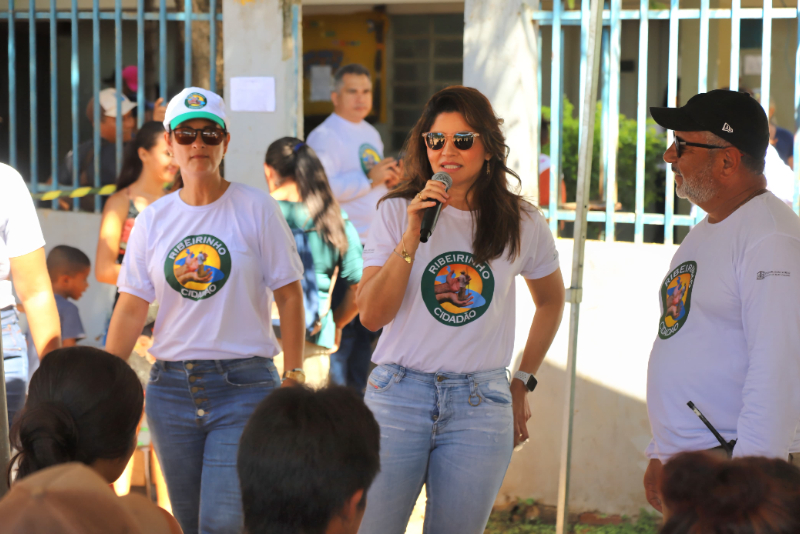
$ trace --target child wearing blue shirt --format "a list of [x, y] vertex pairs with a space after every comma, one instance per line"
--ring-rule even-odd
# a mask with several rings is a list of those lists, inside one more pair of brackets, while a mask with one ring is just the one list
[[[80, 340], [86, 337], [80, 316], [78, 307], [68, 299], [75, 301], [79, 300], [88, 287], [88, 279], [91, 269], [91, 262], [87, 255], [80, 250], [70, 246], [58, 245], [47, 255], [47, 266], [52, 285], [61, 326], [63, 348], [73, 346]], [[29, 378], [39, 366], [39, 356], [32, 342], [30, 331], [26, 335], [28, 349], [29, 369]]]

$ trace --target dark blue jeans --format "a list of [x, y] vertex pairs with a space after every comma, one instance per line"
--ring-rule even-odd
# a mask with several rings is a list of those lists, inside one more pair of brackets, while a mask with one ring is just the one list
[[[343, 329], [341, 341], [338, 351], [330, 355], [330, 368], [329, 375], [331, 383], [351, 387], [363, 395], [366, 387], [372, 351], [372, 342], [380, 335], [367, 329], [361, 324], [359, 317], [357, 317]], [[336, 308], [343, 298], [344, 294], [349, 286], [342, 279], [335, 284], [331, 301], [332, 309]]]
[[282, 382], [271, 359], [254, 357], [245, 359], [171, 362], [157, 361], [152, 368], [146, 396], [146, 412], [155, 448], [165, 477], [174, 514], [185, 534], [229, 534], [242, 532], [243, 515], [236, 463], [239, 441], [246, 422], [256, 406]]
[[357, 317], [343, 329], [341, 341], [338, 351], [330, 355], [330, 379], [332, 383], [339, 385], [345, 385], [354, 389], [363, 395], [365, 391], [372, 352], [372, 344], [377, 334], [366, 329], [360, 322], [359, 317]]
[[11, 425], [16, 415], [24, 407], [28, 383], [28, 365], [27, 344], [18, 324], [18, 312], [14, 308], [0, 312], [2, 328], [2, 347], [9, 425]]

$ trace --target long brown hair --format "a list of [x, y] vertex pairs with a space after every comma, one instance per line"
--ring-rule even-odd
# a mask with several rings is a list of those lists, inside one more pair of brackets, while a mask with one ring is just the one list
[[384, 197], [381, 201], [391, 198], [411, 199], [424, 188], [433, 173], [427, 154], [427, 149], [422, 134], [429, 131], [438, 115], [448, 112], [459, 112], [476, 133], [491, 158], [481, 168], [480, 174], [468, 191], [467, 199], [470, 211], [473, 211], [473, 255], [475, 263], [482, 263], [499, 257], [507, 251], [508, 259], [512, 260], [519, 254], [520, 246], [522, 197], [509, 189], [509, 175], [521, 184], [519, 176], [506, 166], [507, 147], [500, 127], [504, 120], [496, 116], [489, 100], [476, 89], [460, 86], [452, 86], [435, 93], [427, 103], [420, 118], [406, 140], [404, 164], [407, 182]]
[[[130, 186], [137, 181], [141, 174], [143, 169], [143, 164], [139, 156], [138, 149], [143, 148], [149, 152], [164, 136], [165, 130], [162, 122], [148, 121], [139, 130], [124, 151], [123, 160], [120, 173], [116, 182], [116, 190], [120, 191]], [[180, 173], [178, 169], [174, 180], [168, 192], [173, 192], [183, 187], [183, 182]]]
[[323, 167], [314, 150], [299, 139], [291, 137], [284, 137], [272, 143], [268, 148], [265, 159], [266, 164], [273, 168], [283, 180], [279, 181], [278, 186], [286, 179], [292, 179], [296, 182], [301, 200], [307, 207], [315, 228], [322, 240], [336, 248], [342, 256], [349, 248], [340, 206], [333, 196]]

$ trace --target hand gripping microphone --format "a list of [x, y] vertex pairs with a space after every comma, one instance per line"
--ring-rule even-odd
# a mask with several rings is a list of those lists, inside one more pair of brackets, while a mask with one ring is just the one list
[[[432, 199], [427, 201], [434, 201], [436, 205], [425, 209], [421, 225], [420, 234], [420, 242], [426, 243], [432, 234], [438, 220], [442, 207], [441, 203], [437, 200]], [[438, 172], [430, 179], [444, 183], [446, 187], [446, 192], [452, 185], [452, 179], [449, 174], [442, 172]]]

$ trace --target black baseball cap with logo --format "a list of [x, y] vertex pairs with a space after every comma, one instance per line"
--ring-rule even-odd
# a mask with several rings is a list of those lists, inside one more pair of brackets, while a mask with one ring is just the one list
[[675, 108], [651, 107], [650, 111], [655, 122], [667, 129], [677, 131], [708, 131], [727, 141], [744, 153], [758, 159], [764, 159], [769, 143], [769, 125], [767, 116], [759, 102], [746, 93], [720, 89], [695, 95], [683, 107]]

